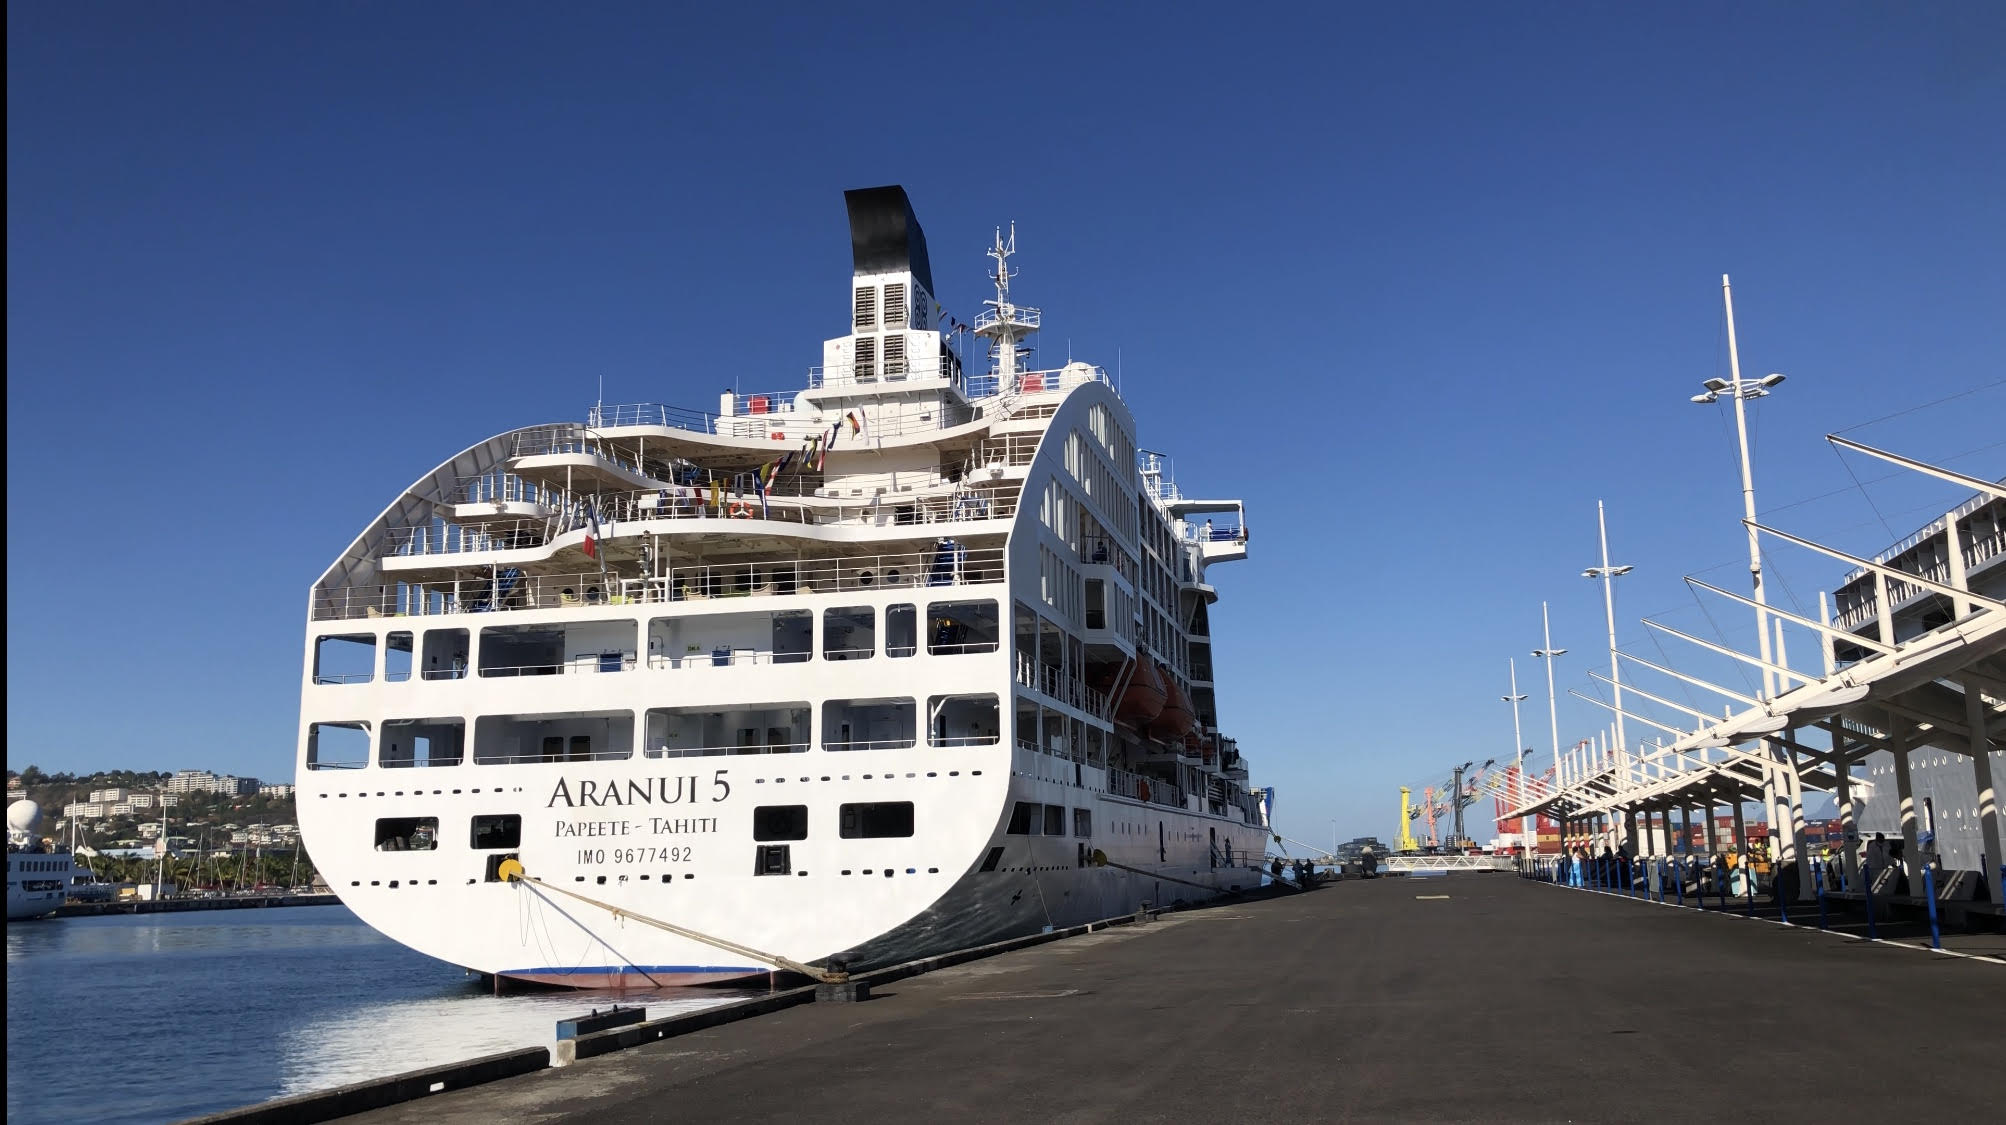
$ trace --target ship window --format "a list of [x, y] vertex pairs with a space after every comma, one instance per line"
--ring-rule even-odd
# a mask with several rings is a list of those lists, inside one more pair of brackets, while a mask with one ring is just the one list
[[833, 751], [911, 748], [916, 740], [916, 705], [913, 699], [841, 699], [824, 702], [822, 719], [822, 740], [824, 749]]
[[1044, 805], [1043, 810], [1043, 834], [1049, 836], [1064, 836], [1066, 832], [1066, 807], [1058, 805]]
[[348, 723], [313, 723], [309, 729], [306, 767], [311, 770], [334, 769], [359, 769], [367, 766], [370, 753], [370, 733], [368, 724], [364, 722]]
[[498, 764], [576, 760], [622, 760], [632, 756], [635, 725], [633, 713], [625, 711], [586, 712], [482, 716], [476, 719], [474, 737], [474, 759], [477, 764]]
[[980, 872], [992, 872], [996, 870], [1004, 850], [1003, 846], [995, 846], [989, 850], [980, 868]]
[[928, 700], [929, 728], [929, 745], [935, 747], [994, 745], [1000, 740], [1000, 713], [998, 697], [992, 694], [933, 696]]
[[478, 815], [472, 818], [471, 825], [470, 847], [476, 850], [507, 849], [519, 847], [521, 835], [521, 817], [517, 814], [499, 814], [495, 815]]
[[320, 636], [316, 641], [313, 681], [317, 684], [348, 684], [369, 682], [374, 677], [376, 637], [372, 634]]
[[1085, 580], [1085, 624], [1088, 629], [1106, 629], [1106, 608], [1105, 581], [1098, 579]]
[[832, 608], [825, 611], [823, 655], [826, 659], [835, 660], [864, 659], [874, 655], [876, 650], [876, 620], [874, 606]]
[[480, 675], [484, 677], [534, 676], [623, 670], [634, 666], [636, 654], [636, 624], [631, 620], [564, 623], [555, 625], [491, 627], [481, 630]]
[[1092, 837], [1092, 817], [1091, 810], [1082, 808], [1073, 809], [1073, 833], [1075, 837], [1088, 838]]
[[928, 650], [932, 655], [995, 652], [999, 646], [999, 620], [997, 604], [994, 600], [955, 602], [933, 602], [927, 607], [930, 626]]
[[787, 805], [783, 806], [755, 806], [753, 817], [753, 833], [755, 841], [763, 842], [778, 841], [798, 841], [807, 839], [808, 811], [806, 805]]
[[905, 603], [886, 607], [886, 656], [897, 658], [914, 656], [917, 651], [917, 620], [916, 605]]
[[757, 846], [756, 851], [754, 876], [787, 875], [791, 873], [791, 848], [786, 844]]
[[438, 817], [418, 818], [382, 818], [375, 821], [375, 851], [420, 851], [437, 849]]
[[464, 760], [465, 732], [464, 721], [455, 718], [385, 720], [378, 761], [380, 765], [391, 768], [453, 766]]
[[414, 643], [414, 634], [407, 631], [390, 632], [386, 637], [385, 654], [385, 682], [407, 682], [411, 677]]
[[423, 670], [421, 674], [425, 680], [463, 679], [468, 668], [469, 630], [462, 628], [426, 630], [423, 641]]
[[716, 707], [655, 708], [646, 713], [646, 757], [678, 757], [806, 752], [810, 745], [811, 707], [805, 702]]
[[840, 807], [840, 834], [842, 838], [900, 838], [914, 836], [914, 806], [912, 802], [876, 802], [872, 803], [845, 804]]
[[1040, 805], [1028, 802], [1016, 802], [1013, 807], [1010, 821], [1006, 833], [1012, 835], [1037, 835], [1042, 823], [1042, 816], [1039, 811]]

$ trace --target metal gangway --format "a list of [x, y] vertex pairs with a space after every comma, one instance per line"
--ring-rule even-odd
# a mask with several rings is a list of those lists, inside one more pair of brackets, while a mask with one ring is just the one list
[[1515, 870], [1514, 859], [1508, 855], [1480, 855], [1458, 854], [1434, 855], [1418, 854], [1414, 855], [1396, 854], [1386, 858], [1381, 869], [1388, 874], [1409, 874], [1419, 871], [1489, 871], [1510, 872]]

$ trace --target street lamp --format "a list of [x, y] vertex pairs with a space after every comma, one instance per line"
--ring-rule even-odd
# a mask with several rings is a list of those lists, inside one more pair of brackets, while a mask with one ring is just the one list
[[1609, 558], [1604, 502], [1598, 501], [1598, 523], [1601, 546], [1601, 566], [1586, 568], [1582, 573], [1585, 578], [1600, 578], [1603, 586], [1609, 655], [1611, 667], [1610, 677], [1614, 694], [1614, 710], [1617, 746], [1620, 752], [1626, 745], [1623, 724], [1622, 699], [1620, 683], [1613, 604], [1613, 579], [1629, 573], [1633, 569], [1631, 565], [1611, 566]]
[[1566, 649], [1557, 649], [1552, 646], [1548, 603], [1542, 602], [1542, 613], [1545, 647], [1532, 651], [1532, 657], [1545, 659], [1549, 690], [1549, 713], [1553, 751], [1557, 778], [1560, 774], [1560, 749], [1557, 726], [1557, 704], [1554, 677], [1554, 658], [1565, 653]]
[[1745, 400], [1765, 397], [1787, 377], [1774, 372], [1758, 380], [1743, 381], [1740, 372], [1729, 277], [1723, 274], [1723, 292], [1731, 374], [1731, 380], [1712, 378], [1703, 382], [1704, 393], [1691, 398], [1695, 404], [1713, 404], [1724, 394], [1733, 398], [1738, 438], [1745, 521], [1757, 622], [1760, 656], [1765, 666], [1762, 671], [1765, 698], [1775, 694], [1775, 677], [1768, 667], [1772, 662], [1772, 647], [1767, 623], [1766, 600], [1762, 578], [1759, 535], [1754, 526], [1756, 520], [1745, 406]]
[[[1524, 747], [1520, 717], [1519, 704], [1529, 698], [1517, 690], [1515, 668], [1515, 658], [1509, 658], [1510, 694], [1500, 697], [1502, 701], [1511, 703], [1514, 723], [1514, 768], [1517, 772], [1517, 796], [1521, 809], [1528, 803], [1528, 792], [1524, 761], [1531, 748]], [[1520, 831], [1522, 842], [1534, 840], [1535, 836], [1532, 826], [1537, 822], [1529, 815], [1521, 818]], [[1530, 856], [1532, 848], [1530, 842], [1526, 846], [1526, 854]]]

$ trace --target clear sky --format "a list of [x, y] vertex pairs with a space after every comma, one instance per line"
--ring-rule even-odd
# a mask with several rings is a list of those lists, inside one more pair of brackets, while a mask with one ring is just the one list
[[[1827, 447], [1835, 429], [1984, 476], [2006, 473], [2006, 7], [1994, 4], [1353, 5], [1015, 5], [963, 19], [950, 4], [834, 11], [826, 6], [36, 3], [8, 7], [8, 764], [52, 769], [206, 767], [280, 779], [291, 776], [308, 584], [397, 491], [459, 449], [512, 426], [583, 417], [603, 377], [606, 400], [713, 405], [721, 387], [792, 388], [847, 319], [846, 187], [904, 183], [928, 232], [939, 295], [963, 321], [979, 308], [991, 228], [1018, 222], [1019, 299], [1046, 309], [1042, 359], [1118, 364], [1146, 446], [1170, 452], [1185, 491], [1247, 499], [1254, 557], [1217, 573], [1220, 709], [1295, 838], [1394, 832], [1396, 789], [1512, 749], [1505, 661], [1519, 656], [1529, 743], [1550, 760], [1538, 648], [1541, 600], [1553, 602], [1564, 743], [1594, 732], [1604, 715], [1564, 694], [1603, 660], [1601, 592], [1578, 572], [1596, 561], [1595, 500], [1609, 501], [1623, 645], [1652, 653], [1639, 615], [1753, 644], [1746, 614], [1689, 596], [1680, 575], [1746, 586], [1729, 413], [1686, 400], [1726, 364], [1719, 275], [1734, 275], [1744, 371], [1791, 376], [1755, 413], [1758, 501], [1778, 522], [1864, 553], [1888, 544], [1962, 497]], [[1842, 568], [1788, 552], [1771, 559], [1781, 603], [1811, 606]]]

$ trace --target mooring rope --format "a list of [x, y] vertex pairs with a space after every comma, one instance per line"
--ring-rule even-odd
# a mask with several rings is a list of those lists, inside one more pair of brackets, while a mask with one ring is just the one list
[[503, 874], [509, 882], [519, 881], [562, 894], [608, 911], [616, 918], [630, 918], [647, 925], [806, 976], [821, 982], [841, 980], [840, 976], [790, 959], [654, 918], [589, 897], [529, 875], [517, 864], [505, 864]]

